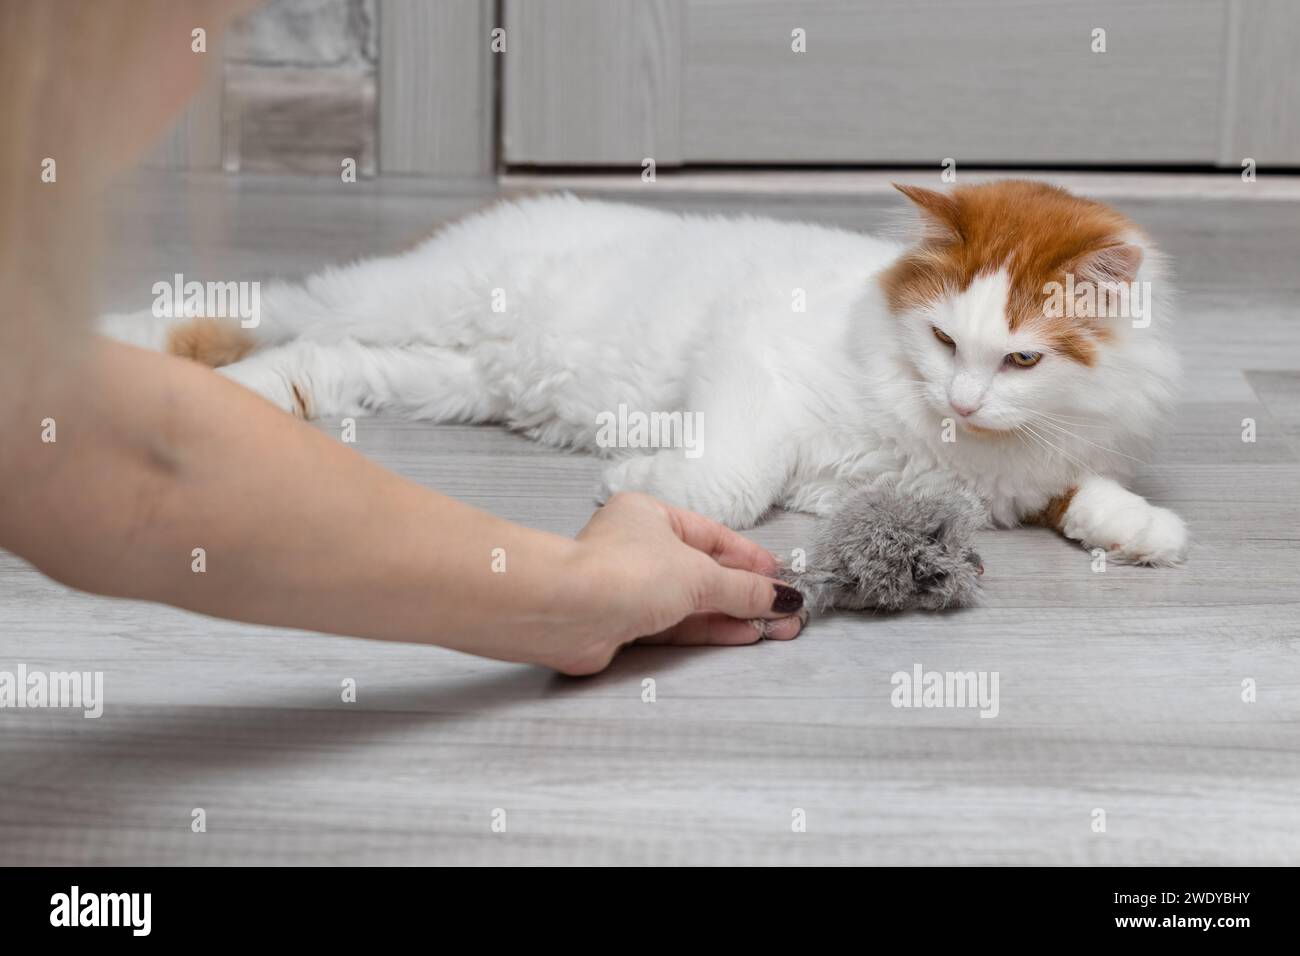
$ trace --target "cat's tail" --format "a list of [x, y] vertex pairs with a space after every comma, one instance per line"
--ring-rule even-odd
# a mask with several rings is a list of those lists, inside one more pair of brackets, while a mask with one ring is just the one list
[[100, 317], [96, 330], [104, 336], [130, 345], [192, 359], [214, 368], [234, 363], [265, 343], [256, 330], [243, 327], [239, 320], [223, 318], [158, 316], [147, 310], [139, 313], [113, 313]]
[[[263, 288], [261, 283], [210, 283], [194, 301], [183, 299], [180, 292], [144, 311], [102, 315], [96, 326], [101, 335], [132, 345], [189, 358], [215, 368], [234, 363], [257, 349], [282, 344], [305, 334], [334, 338], [349, 337], [370, 341], [387, 333], [382, 323], [375, 322], [376, 307], [364, 297], [365, 284], [356, 282], [352, 273], [364, 267], [364, 263], [314, 277], [305, 284], [274, 282]], [[335, 301], [351, 308], [334, 306]]]
[[234, 363], [257, 349], [286, 342], [300, 334], [312, 321], [320, 321], [318, 306], [294, 287], [277, 283], [263, 293], [259, 284], [249, 284], [248, 291], [234, 282], [218, 288], [224, 294], [190, 308], [188, 303], [178, 310], [168, 301], [138, 312], [112, 313], [99, 317], [96, 330], [102, 335], [127, 344], [192, 359], [214, 368]]

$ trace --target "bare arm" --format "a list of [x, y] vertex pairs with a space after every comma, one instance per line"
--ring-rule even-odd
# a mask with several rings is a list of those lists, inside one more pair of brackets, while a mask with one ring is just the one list
[[[158, 601], [222, 617], [382, 639], [428, 642], [487, 656], [541, 663], [578, 674], [602, 668], [621, 644], [643, 635], [688, 642], [747, 643], [761, 636], [792, 637], [799, 629], [797, 598], [768, 578], [776, 564], [765, 551], [721, 527], [639, 496], [628, 496], [599, 513], [576, 541], [511, 524], [395, 476], [239, 387], [192, 363], [98, 339], [72, 363], [49, 364], [24, 395], [8, 394], [0, 434], [0, 542], [61, 582], [93, 592]], [[42, 419], [55, 421], [56, 442], [41, 442]], [[192, 570], [195, 548], [204, 549], [205, 572]], [[505, 573], [492, 569], [495, 548], [505, 555]], [[745, 619], [784, 619], [764, 630]]]
[[[383, 639], [430, 642], [487, 656], [542, 663], [577, 674], [602, 669], [621, 644], [639, 637], [686, 642], [741, 643], [798, 633], [798, 595], [767, 578], [776, 568], [767, 552], [722, 527], [641, 496], [619, 497], [595, 516], [575, 541], [510, 524], [397, 477], [210, 371], [181, 360], [106, 342], [88, 334], [100, 199], [113, 174], [140, 156], [199, 83], [203, 61], [190, 47], [191, 28], [203, 24], [214, 42], [228, 20], [253, 5], [251, 0], [0, 0], [0, 290], [0, 543], [63, 583], [101, 593], [163, 602], [221, 617]], [[44, 157], [58, 158], [57, 178], [41, 178]], [[505, 552], [506, 573], [493, 571], [494, 548]], [[55, 442], [40, 440], [45, 419], [54, 421]], [[205, 571], [192, 570], [196, 548], [204, 549]], [[757, 618], [781, 620], [759, 629]]]

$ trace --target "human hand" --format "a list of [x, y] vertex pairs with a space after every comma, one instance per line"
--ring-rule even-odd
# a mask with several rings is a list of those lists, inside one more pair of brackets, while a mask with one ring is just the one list
[[635, 492], [615, 494], [578, 534], [575, 579], [582, 582], [578, 606], [580, 621], [568, 631], [570, 637], [547, 664], [571, 675], [591, 674], [604, 669], [622, 646], [630, 642], [693, 645], [748, 645], [765, 637], [785, 641], [797, 636], [805, 620], [802, 595], [777, 579], [778, 561], [765, 549], [713, 520]]

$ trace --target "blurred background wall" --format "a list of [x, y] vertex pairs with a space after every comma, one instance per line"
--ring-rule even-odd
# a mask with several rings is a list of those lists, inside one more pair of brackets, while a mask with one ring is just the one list
[[[352, 162], [359, 176], [410, 174], [451, 179], [488, 177], [495, 171], [495, 67], [488, 49], [490, 28], [498, 12], [497, 0], [269, 0], [201, 54], [209, 58], [208, 81], [172, 131], [154, 151], [147, 165], [182, 170], [339, 175], [343, 161]], [[176, 42], [192, 43], [188, 34]]]
[[375, 0], [274, 0], [243, 20], [227, 35], [224, 53], [222, 120], [222, 166], [228, 171], [273, 171], [337, 173], [340, 155], [355, 157], [360, 173], [372, 175], [377, 167], [376, 69], [379, 39]]
[[649, 158], [661, 167], [939, 166], [947, 161], [1000, 167], [1193, 168], [1300, 167], [1300, 2], [1290, 0], [271, 0], [211, 51], [213, 79], [153, 161], [172, 168], [336, 174], [348, 158], [360, 174], [489, 177], [500, 171], [640, 167]]

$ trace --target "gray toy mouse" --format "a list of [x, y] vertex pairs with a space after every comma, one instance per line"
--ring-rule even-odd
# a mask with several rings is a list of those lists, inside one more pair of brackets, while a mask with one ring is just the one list
[[785, 569], [783, 578], [804, 593], [805, 607], [814, 612], [831, 609], [934, 610], [976, 604], [983, 565], [973, 546], [974, 533], [984, 522], [983, 510], [976, 500], [960, 493], [942, 497], [934, 494], [904, 495], [891, 486], [862, 487], [849, 493], [831, 515], [819, 522], [807, 568], [801, 572]]

